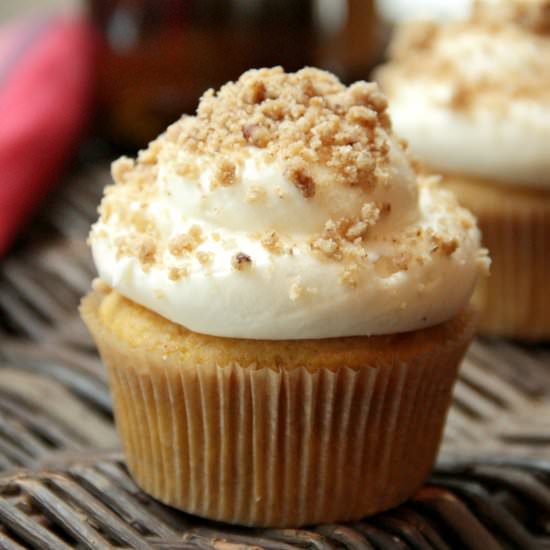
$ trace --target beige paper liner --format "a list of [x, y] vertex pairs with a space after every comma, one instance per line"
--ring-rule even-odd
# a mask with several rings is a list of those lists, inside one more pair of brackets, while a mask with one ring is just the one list
[[489, 249], [492, 260], [490, 279], [481, 281], [474, 298], [480, 311], [479, 330], [484, 333], [528, 340], [539, 340], [550, 339], [550, 206], [550, 192], [512, 188], [501, 185], [448, 177], [445, 181], [457, 196], [460, 202], [476, 215], [483, 237], [483, 244]]
[[97, 304], [92, 295], [83, 302], [82, 315], [95, 337], [102, 356], [108, 366], [118, 428], [132, 476], [144, 490], [165, 503], [200, 516], [244, 525], [289, 526], [356, 519], [397, 505], [412, 495], [427, 478], [436, 456], [458, 366], [472, 333], [471, 321], [462, 326], [464, 333], [434, 346], [407, 363], [399, 361], [389, 348], [386, 359], [354, 370], [342, 366], [334, 370], [322, 368], [312, 372], [300, 367], [288, 370], [255, 369], [233, 364], [222, 367], [213, 365], [181, 366], [162, 358], [160, 354], [133, 349], [103, 327], [96, 316]]

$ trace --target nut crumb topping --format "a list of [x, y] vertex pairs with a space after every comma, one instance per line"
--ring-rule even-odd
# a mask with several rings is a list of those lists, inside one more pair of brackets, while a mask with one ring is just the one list
[[198, 260], [203, 266], [207, 266], [208, 265], [212, 262], [213, 258], [213, 253], [204, 251], [199, 251], [195, 253]]
[[252, 262], [251, 257], [244, 253], [240, 252], [232, 257], [231, 262], [233, 268], [238, 271], [242, 271], [247, 269], [251, 266]]
[[226, 159], [223, 159], [217, 163], [215, 174], [215, 183], [224, 186], [228, 186], [236, 182], [236, 168], [235, 164]]
[[274, 231], [272, 231], [267, 233], [261, 237], [260, 241], [263, 247], [270, 252], [277, 254], [282, 254], [282, 248], [278, 234]]
[[[268, 154], [287, 165], [287, 172], [306, 199], [315, 195], [315, 182], [304, 166], [313, 163], [319, 163], [331, 169], [335, 175], [335, 180], [343, 184], [372, 186], [376, 185], [376, 168], [387, 163], [389, 149], [387, 141], [391, 131], [386, 99], [374, 83], [358, 82], [347, 88], [334, 76], [318, 69], [306, 68], [296, 73], [285, 73], [281, 67], [271, 69], [249, 70], [236, 81], [226, 84], [219, 91], [209, 90], [202, 97], [195, 116], [184, 116], [174, 124], [139, 157], [138, 163], [154, 163], [158, 155], [162, 155], [162, 147], [171, 144], [176, 148], [182, 148], [191, 153], [217, 158], [244, 151], [249, 146], [265, 149]], [[225, 162], [217, 168], [216, 179], [223, 185], [233, 184], [237, 176], [234, 168]], [[186, 175], [192, 170], [183, 164], [179, 169]]]
[[120, 183], [124, 183], [129, 175], [130, 177], [132, 172], [135, 166], [135, 161], [125, 156], [123, 156], [111, 163], [111, 173], [113, 180]]
[[187, 234], [180, 234], [172, 237], [168, 243], [168, 249], [172, 255], [179, 257], [188, 252], [192, 252], [197, 245], [195, 240]]
[[318, 293], [318, 289], [314, 287], [305, 287], [300, 281], [296, 281], [291, 285], [289, 293], [289, 297], [291, 301], [296, 302], [308, 296], [314, 296]]
[[288, 176], [291, 182], [295, 185], [305, 198], [312, 198], [315, 194], [315, 182], [312, 177], [308, 175], [306, 166], [304, 162], [301, 162], [297, 165], [291, 166], [288, 171]]
[[118, 237], [116, 243], [118, 252], [117, 255], [117, 259], [118, 259], [124, 256], [132, 256], [137, 258], [144, 267], [150, 266], [155, 260], [156, 246], [156, 242], [151, 236], [144, 234], [129, 234]]
[[179, 234], [172, 237], [168, 242], [168, 251], [174, 256], [178, 257], [193, 251], [198, 245], [202, 243], [204, 239], [202, 233], [202, 229], [197, 225], [193, 225], [186, 234]]
[[168, 273], [168, 278], [173, 281], [178, 281], [183, 278], [189, 275], [189, 269], [186, 267], [174, 267], [174, 266], [169, 268]]
[[359, 269], [357, 264], [349, 264], [340, 275], [340, 282], [345, 285], [351, 288], [356, 288], [358, 285], [358, 273]]
[[[415, 80], [427, 77], [451, 86], [448, 98], [439, 98], [443, 104], [456, 111], [469, 112], [481, 101], [485, 101], [493, 108], [502, 110], [510, 105], [510, 99], [550, 99], [550, 65], [546, 61], [550, 53], [550, 0], [503, 0], [499, 2], [478, 0], [470, 18], [464, 21], [453, 21], [443, 24], [431, 21], [415, 21], [402, 25], [395, 34], [389, 50], [389, 62], [377, 70], [376, 78], [390, 95], [401, 86], [405, 86], [409, 78]], [[453, 47], [453, 41], [457, 42], [470, 35], [477, 45], [476, 52], [486, 53], [489, 62], [491, 57], [495, 56], [494, 70], [485, 70], [482, 74], [470, 68], [477, 64], [475, 58], [469, 63], [470, 55], [465, 60], [462, 46]], [[518, 61], [515, 65], [511, 76], [508, 62], [499, 70], [501, 51], [496, 46], [500, 41], [518, 52]]]
[[455, 252], [458, 247], [459, 243], [457, 239], [455, 238], [446, 239], [440, 235], [432, 234], [431, 236], [431, 240], [434, 245], [430, 252], [437, 253], [444, 256], [451, 256]]

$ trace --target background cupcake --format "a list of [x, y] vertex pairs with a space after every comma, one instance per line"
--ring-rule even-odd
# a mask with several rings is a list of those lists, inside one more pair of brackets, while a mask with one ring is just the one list
[[116, 418], [131, 472], [144, 489], [164, 502], [213, 519], [256, 525], [295, 525], [353, 519], [392, 507], [410, 496], [428, 476], [436, 454], [456, 372], [475, 325], [468, 303], [479, 272], [488, 264], [473, 217], [428, 178], [419, 180], [398, 140], [393, 136], [385, 98], [374, 84], [360, 82], [346, 88], [331, 74], [310, 68], [290, 75], [277, 68], [246, 72], [238, 81], [203, 95], [196, 116], [180, 119], [134, 160], [121, 159], [112, 166], [115, 185], [107, 188], [90, 240], [100, 279], [83, 303], [81, 311], [109, 368]]
[[550, 337], [550, 294], [546, 288], [550, 270], [550, 2], [536, 1], [481, 1], [476, 4], [473, 15], [466, 21], [443, 24], [420, 22], [408, 24], [399, 30], [390, 49], [390, 62], [377, 71], [377, 77], [390, 100], [392, 118], [397, 132], [409, 141], [412, 150], [430, 169], [443, 173], [445, 185], [456, 193], [461, 203], [472, 210], [478, 218], [485, 245], [490, 249], [493, 262], [491, 279], [480, 284], [476, 298], [482, 310], [480, 327], [483, 332], [527, 339], [544, 339]]

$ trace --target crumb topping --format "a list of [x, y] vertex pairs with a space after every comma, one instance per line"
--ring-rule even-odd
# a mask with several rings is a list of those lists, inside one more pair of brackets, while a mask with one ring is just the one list
[[356, 288], [358, 284], [358, 274], [359, 268], [357, 264], [350, 264], [345, 268], [340, 277], [340, 281], [345, 285], [351, 288]]
[[264, 248], [270, 252], [276, 254], [282, 254], [282, 246], [278, 234], [274, 231], [270, 231], [261, 237], [260, 241]]
[[197, 245], [196, 241], [191, 237], [187, 234], [181, 234], [175, 236], [169, 240], [168, 244], [168, 248], [170, 252], [173, 256], [179, 257], [188, 252], [192, 252]]
[[223, 186], [227, 186], [235, 183], [236, 179], [236, 168], [235, 164], [226, 159], [221, 159], [218, 163], [216, 167], [215, 177], [214, 181], [218, 184]]
[[289, 292], [289, 297], [292, 302], [296, 302], [301, 300], [309, 296], [315, 296], [318, 292], [317, 288], [313, 287], [306, 287], [299, 280], [292, 283]]
[[[184, 117], [174, 124], [162, 139], [193, 153], [218, 158], [237, 153], [247, 146], [263, 149], [274, 158], [286, 163], [290, 177], [306, 199], [315, 195], [315, 181], [306, 168], [309, 164], [320, 163], [331, 168], [340, 184], [374, 186], [376, 179], [375, 168], [387, 162], [388, 151], [387, 137], [391, 130], [386, 99], [374, 83], [358, 82], [347, 88], [334, 75], [310, 67], [289, 75], [277, 67], [272, 69], [251, 70], [243, 74], [237, 82], [229, 82], [217, 92], [210, 90], [203, 94], [195, 117]], [[222, 184], [232, 184], [235, 179], [235, 168], [225, 161], [216, 175]]]
[[287, 174], [290, 180], [300, 191], [305, 198], [312, 198], [315, 194], [315, 182], [311, 176], [307, 173], [307, 166], [305, 162], [301, 161], [290, 166], [287, 172]]
[[313, 250], [318, 252], [328, 258], [339, 260], [343, 259], [346, 255], [366, 258], [365, 243], [369, 228], [375, 225], [381, 217], [388, 214], [392, 210], [385, 205], [377, 205], [373, 203], [366, 203], [362, 206], [360, 217], [345, 217], [336, 221], [330, 220], [326, 222], [324, 230], [320, 235], [316, 235], [311, 239], [310, 244]]
[[189, 275], [189, 268], [185, 266], [173, 266], [169, 268], [168, 273], [168, 278], [172, 281], [178, 281], [183, 278]]
[[150, 267], [150, 266], [155, 260], [156, 246], [156, 242], [151, 236], [144, 234], [131, 234], [118, 237], [116, 244], [118, 250], [117, 259], [118, 259], [124, 256], [133, 256], [137, 258], [144, 268]]
[[205, 251], [199, 251], [195, 254], [199, 262], [200, 263], [204, 266], [208, 265], [212, 262], [213, 258], [213, 253]]
[[243, 271], [249, 268], [252, 264], [252, 260], [250, 256], [244, 253], [240, 252], [232, 256], [231, 263], [233, 268], [238, 271]]
[[[474, 108], [478, 101], [486, 99], [493, 108], [505, 109], [511, 98], [520, 99], [550, 100], [550, 64], [546, 61], [550, 55], [550, 0], [512, 0], [504, 2], [491, 2], [479, 0], [469, 20], [449, 22], [445, 24], [429, 21], [417, 21], [400, 26], [389, 49], [389, 63], [377, 70], [377, 78], [387, 92], [404, 85], [403, 79], [429, 78], [453, 86], [448, 99], [440, 97], [439, 101], [455, 111], [466, 112]], [[493, 70], [483, 70], [483, 74], [470, 70], [476, 59], [470, 61], [470, 53], [459, 53], [464, 49], [457, 45], [461, 38], [471, 35], [479, 44], [476, 49], [476, 55], [486, 54], [488, 58], [494, 57]], [[505, 44], [516, 52], [510, 56], [518, 55], [518, 61], [511, 70], [507, 64], [499, 70], [499, 56], [505, 55], [495, 47], [497, 43]]]
[[477, 20], [494, 22], [495, 20], [512, 22], [517, 25], [537, 34], [550, 34], [550, 0], [502, 0], [498, 2], [483, 0], [478, 0], [474, 4], [473, 17]]

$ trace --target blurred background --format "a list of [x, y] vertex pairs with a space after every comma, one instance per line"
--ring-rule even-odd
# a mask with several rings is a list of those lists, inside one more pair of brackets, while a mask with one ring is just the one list
[[428, 13], [438, 16], [459, 15], [466, 10], [470, 0], [443, 2], [435, 0], [251, 0], [1, 0], [0, 5], [0, 117], [0, 167], [4, 175], [0, 185], [0, 257], [9, 250], [44, 198], [69, 171], [88, 163], [106, 162], [122, 153], [134, 153], [179, 116], [193, 111], [202, 92], [235, 78], [248, 68], [279, 65], [290, 71], [310, 64], [333, 71], [345, 82], [368, 78], [370, 70], [381, 60], [393, 21]]
[[193, 111], [201, 94], [207, 89], [237, 78], [244, 71], [253, 67], [281, 65], [287, 70], [296, 70], [308, 64], [330, 69], [347, 82], [368, 77], [370, 70], [380, 58], [388, 29], [375, 14], [374, 2], [369, 0], [3, 0], [0, 4], [0, 114], [4, 122], [0, 132], [0, 165], [3, 169], [4, 181], [0, 182], [0, 255], [5, 254], [44, 198], [68, 170], [83, 163], [107, 161], [123, 152], [133, 153], [146, 144], [183, 113]]

